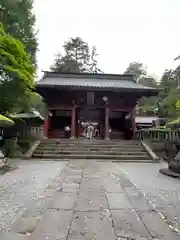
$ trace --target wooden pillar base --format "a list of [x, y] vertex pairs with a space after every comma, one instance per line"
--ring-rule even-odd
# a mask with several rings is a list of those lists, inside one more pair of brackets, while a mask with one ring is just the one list
[[109, 137], [105, 137], [104, 140], [110, 140], [110, 138]]

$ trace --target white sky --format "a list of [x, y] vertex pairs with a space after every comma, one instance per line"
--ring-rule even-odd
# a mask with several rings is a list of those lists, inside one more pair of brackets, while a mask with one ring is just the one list
[[42, 70], [48, 70], [54, 59], [54, 55], [58, 52], [62, 51], [62, 45], [68, 38], [79, 36], [90, 45], [95, 45], [99, 54], [98, 60], [100, 68], [107, 73], [123, 73], [126, 69], [129, 63], [133, 61], [138, 61], [147, 65], [149, 73], [161, 76], [162, 72], [167, 68], [173, 68], [178, 65], [180, 61], [175, 62], [172, 60], [180, 54], [180, 16], [179, 12], [180, 6], [180, 0], [88, 0], [36, 0], [34, 8], [37, 20], [37, 29], [39, 29], [38, 40], [39, 38], [38, 67], [38, 76], [40, 76]]

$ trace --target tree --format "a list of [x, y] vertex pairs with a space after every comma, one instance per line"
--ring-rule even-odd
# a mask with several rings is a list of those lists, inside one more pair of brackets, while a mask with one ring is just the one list
[[160, 86], [162, 89], [163, 87], [165, 91], [168, 92], [173, 88], [173, 89], [176, 88], [177, 88], [177, 84], [175, 71], [174, 71], [170, 69], [166, 69], [163, 74], [160, 81]]
[[[143, 114], [151, 115], [155, 113], [156, 111], [158, 99], [157, 96], [153, 96], [148, 98], [146, 97], [142, 97], [139, 101], [138, 106], [140, 110], [140, 113]], [[156, 88], [158, 87], [156, 79], [154, 76], [144, 76], [140, 78], [138, 83], [148, 87]]]
[[127, 74], [132, 74], [136, 76], [137, 81], [139, 81], [141, 77], [146, 76], [147, 72], [146, 69], [142, 63], [136, 62], [131, 62], [128, 67], [124, 73]]
[[[156, 77], [155, 77], [151, 75], [147, 75], [147, 72], [145, 67], [142, 63], [136, 62], [131, 62], [125, 72], [125, 74], [132, 74], [136, 76], [136, 79], [138, 83], [143, 85], [146, 86], [156, 88], [157, 86], [157, 84]], [[142, 97], [139, 101], [138, 105], [139, 111], [140, 114], [143, 115], [145, 114], [150, 115], [154, 114], [155, 110], [157, 107], [157, 97], [149, 97], [151, 98]]]
[[34, 29], [35, 21], [35, 16], [32, 12], [33, 6], [33, 0], [0, 0], [0, 22], [2, 22], [4, 27], [5, 32], [12, 35], [14, 37], [21, 41], [24, 45], [26, 50], [29, 54], [34, 63], [36, 63], [36, 59], [37, 43], [36, 34]]
[[98, 67], [97, 56], [98, 56], [97, 51], [95, 46], [92, 47], [91, 57], [90, 55], [91, 62], [89, 71], [93, 73], [102, 73], [102, 69], [101, 71]]
[[140, 78], [138, 83], [143, 85], [146, 86], [154, 88], [158, 87], [157, 86], [157, 81], [155, 77], [150, 75], [151, 76], [143, 76]]
[[28, 98], [31, 94], [31, 90], [33, 89], [34, 85], [34, 81], [35, 69], [30, 58], [23, 45], [20, 41], [11, 36], [5, 32], [2, 25], [0, 25], [0, 106], [1, 112], [6, 114], [14, 111], [24, 103], [24, 99]]
[[31, 110], [33, 108], [39, 111], [39, 113], [43, 116], [45, 116], [47, 112], [46, 104], [44, 102], [42, 98], [39, 94], [34, 92], [34, 93], [31, 94], [29, 100], [29, 110]]
[[176, 117], [179, 113], [179, 111], [176, 105], [176, 103], [179, 98], [180, 94], [179, 95], [178, 82], [179, 68], [178, 68], [174, 70], [165, 70], [161, 78], [160, 84], [159, 85], [162, 90], [163, 90], [159, 95], [158, 103], [159, 107], [159, 115], [162, 117]]
[[97, 66], [97, 62], [96, 58], [97, 56], [96, 49], [93, 45], [91, 52], [87, 43], [83, 41], [80, 37], [75, 37], [77, 38], [71, 38], [67, 41], [64, 43], [63, 48], [65, 53], [64, 55], [60, 53], [57, 54], [56, 57], [55, 61], [51, 68], [53, 71], [60, 72], [70, 72], [74, 73], [87, 72], [100, 72], [100, 70]]

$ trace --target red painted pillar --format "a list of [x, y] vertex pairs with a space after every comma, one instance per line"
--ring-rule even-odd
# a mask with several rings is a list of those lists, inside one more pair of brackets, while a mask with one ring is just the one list
[[109, 140], [109, 109], [107, 105], [106, 104], [105, 111], [105, 140]]
[[47, 116], [44, 120], [44, 136], [48, 138], [49, 122], [49, 116]]
[[71, 122], [71, 139], [74, 139], [76, 136], [76, 108], [74, 105], [72, 109]]
[[131, 112], [131, 116], [132, 126], [133, 137], [136, 131], [136, 127], [135, 114], [135, 108], [133, 108]]

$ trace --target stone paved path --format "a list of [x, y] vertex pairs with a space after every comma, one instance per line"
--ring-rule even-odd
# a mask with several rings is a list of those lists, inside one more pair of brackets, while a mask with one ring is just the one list
[[0, 238], [1, 240], [1, 235], [4, 231], [8, 231], [11, 227], [14, 222], [22, 213], [27, 207], [31, 201], [35, 199], [39, 196], [46, 186], [50, 182], [59, 174], [62, 169], [66, 164], [65, 162], [59, 162], [25, 161], [18, 161], [18, 168], [3, 175], [0, 175]]
[[53, 180], [51, 184], [47, 187], [40, 198], [32, 203], [23, 214], [15, 223], [10, 232], [5, 234], [1, 240], [47, 240], [124, 240], [175, 240], [180, 239], [180, 236], [176, 235], [160, 217], [149, 204], [139, 190], [133, 186], [131, 182], [126, 177], [119, 169], [116, 164], [104, 162], [82, 161], [72, 161], [62, 171], [60, 175]]
[[[136, 163], [128, 164], [124, 163], [118, 164], [120, 169], [127, 173], [127, 177], [136, 185], [153, 205], [156, 209], [156, 210], [162, 214], [168, 223], [170, 225], [174, 228], [180, 233], [180, 180], [162, 175], [158, 170], [162, 168], [168, 168], [167, 163], [162, 162], [155, 164], [145, 164], [141, 163], [137, 164]], [[142, 181], [143, 178], [146, 181]]]

